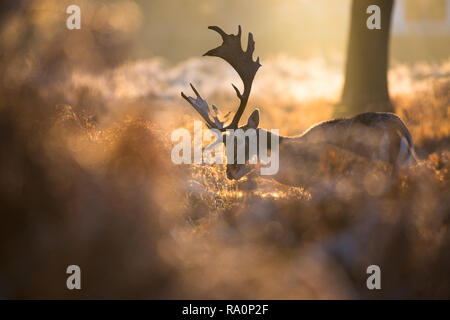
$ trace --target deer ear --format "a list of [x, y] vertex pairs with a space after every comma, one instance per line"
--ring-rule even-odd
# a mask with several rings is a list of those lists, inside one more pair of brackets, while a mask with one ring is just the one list
[[249, 128], [251, 128], [256, 129], [259, 125], [259, 109], [255, 109], [252, 113], [248, 119], [247, 126]]

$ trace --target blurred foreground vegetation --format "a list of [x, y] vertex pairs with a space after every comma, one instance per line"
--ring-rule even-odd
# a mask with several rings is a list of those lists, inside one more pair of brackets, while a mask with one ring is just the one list
[[[44, 37], [45, 31], [30, 28], [40, 24], [40, 11], [13, 11], [7, 17], [34, 12], [33, 19], [18, 18], [2, 29], [3, 44], [0, 59], [0, 204], [0, 298], [232, 298], [309, 299], [340, 298], [446, 298], [450, 297], [450, 74], [450, 61], [394, 66], [389, 73], [390, 89], [396, 111], [409, 127], [417, 148], [419, 163], [404, 171], [390, 189], [380, 189], [387, 173], [369, 167], [366, 175], [355, 178], [362, 183], [357, 186], [344, 179], [336, 166], [323, 182], [323, 192], [311, 194], [310, 190], [280, 185], [268, 179], [252, 176], [237, 182], [226, 180], [224, 166], [175, 166], [170, 160], [170, 132], [181, 126], [191, 129], [197, 115], [178, 95], [192, 81], [211, 102], [232, 110], [237, 102], [229, 82], [239, 83], [228, 66], [208, 59], [191, 59], [172, 65], [158, 58], [128, 61], [128, 37], [113, 40], [99, 28], [89, 41], [74, 42], [70, 39]], [[258, 106], [262, 111], [261, 127], [279, 128], [282, 134], [298, 134], [316, 122], [329, 119], [342, 84], [341, 72], [320, 59], [300, 60], [284, 54], [265, 60], [257, 76], [249, 107]], [[380, 265], [382, 274], [382, 291], [369, 291], [366, 287], [366, 267], [372, 264]], [[66, 290], [66, 266], [78, 264], [82, 271], [82, 291]]]

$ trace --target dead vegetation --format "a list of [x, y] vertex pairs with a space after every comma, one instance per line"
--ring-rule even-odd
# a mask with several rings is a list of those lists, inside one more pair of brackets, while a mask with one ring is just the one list
[[[420, 160], [418, 164], [401, 173], [399, 179], [387, 190], [382, 189], [384, 172], [382, 167], [358, 177], [359, 185], [345, 179], [335, 181], [324, 175], [324, 190], [314, 191], [281, 185], [268, 179], [252, 175], [238, 182], [226, 180], [224, 167], [203, 165], [177, 166], [170, 161], [170, 130], [182, 125], [191, 129], [194, 113], [183, 112], [183, 116], [174, 116], [186, 108], [180, 98], [169, 97], [125, 98], [114, 93], [107, 99], [95, 90], [71, 83], [70, 95], [64, 86], [52, 91], [49, 87], [27, 83], [12, 89], [2, 89], [0, 127], [2, 152], [0, 157], [2, 218], [0, 230], [0, 296], [6, 298], [266, 298], [274, 299], [325, 298], [448, 298], [450, 294], [450, 220], [449, 79], [432, 80], [429, 76], [418, 90], [400, 90], [393, 95], [397, 112], [408, 125], [416, 144]], [[291, 96], [288, 100], [273, 99], [272, 92], [257, 89], [254, 101], [264, 112], [263, 126], [281, 128], [283, 133], [298, 133], [316, 121], [325, 120], [331, 112], [332, 102], [326, 98], [315, 98], [301, 104]], [[65, 290], [65, 267], [77, 263], [83, 271], [83, 289], [80, 294]], [[366, 267], [372, 264], [380, 265], [382, 272], [382, 291], [369, 291], [366, 287]], [[339, 175], [340, 166], [334, 166], [334, 176]], [[122, 109], [118, 112], [112, 107], [119, 104]], [[332, 159], [323, 165], [332, 168]], [[233, 97], [223, 96], [224, 103]], [[123, 85], [131, 80], [124, 76]], [[280, 119], [289, 119], [280, 126]]]

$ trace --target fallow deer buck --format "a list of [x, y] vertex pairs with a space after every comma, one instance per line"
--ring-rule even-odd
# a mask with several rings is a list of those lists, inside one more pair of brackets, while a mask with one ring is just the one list
[[[328, 152], [348, 155], [342, 158], [337, 157], [338, 161], [352, 155], [359, 159], [363, 158], [365, 163], [382, 162], [391, 166], [394, 176], [400, 166], [415, 162], [415, 156], [414, 147], [411, 136], [406, 126], [399, 117], [392, 113], [376, 112], [361, 113], [353, 118], [337, 119], [323, 122], [313, 126], [300, 135], [292, 137], [279, 136], [279, 171], [271, 177], [284, 184], [299, 186], [306, 186], [317, 182], [320, 177], [319, 163], [323, 160], [323, 155]], [[225, 126], [225, 122], [219, 119], [217, 107], [213, 105], [211, 109], [192, 84], [190, 84], [197, 98], [189, 97], [182, 92], [181, 96], [191, 104], [203, 118], [209, 128], [213, 128], [223, 132], [229, 129], [256, 130], [256, 137], [260, 137], [259, 131], [266, 131], [268, 149], [270, 150], [271, 133], [263, 129], [258, 128], [259, 122], [259, 110], [255, 109], [250, 116], [246, 125], [238, 127], [239, 121], [246, 107], [249, 98], [253, 80], [257, 71], [261, 65], [258, 57], [255, 62], [252, 57], [255, 46], [252, 34], [249, 32], [247, 50], [243, 51], [241, 44], [241, 27], [239, 26], [237, 35], [227, 34], [220, 28], [216, 26], [207, 27], [219, 33], [223, 41], [221, 45], [207, 52], [203, 56], [215, 56], [224, 59], [236, 70], [243, 82], [244, 88], [242, 94], [234, 84], [232, 85], [240, 101], [238, 109], [229, 125]], [[235, 162], [227, 165], [227, 179], [239, 179], [251, 171], [252, 167], [248, 162], [248, 148], [246, 144], [246, 161], [243, 165]], [[225, 132], [220, 142], [226, 143]]]

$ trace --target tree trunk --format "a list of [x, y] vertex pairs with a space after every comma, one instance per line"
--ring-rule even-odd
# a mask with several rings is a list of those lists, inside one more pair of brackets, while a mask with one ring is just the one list
[[[338, 116], [348, 116], [370, 111], [386, 111], [393, 112], [394, 110], [390, 100], [387, 82], [388, 50], [391, 16], [394, 0], [353, 0], [351, 16], [350, 32], [348, 45], [345, 75], [345, 82], [340, 105], [336, 106], [335, 113]], [[365, 12], [370, 5], [376, 5], [380, 7], [381, 11], [381, 29], [368, 29], [366, 22], [371, 15]]]

